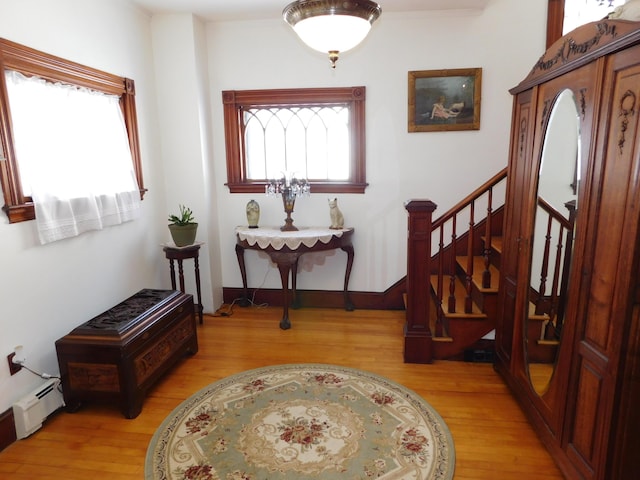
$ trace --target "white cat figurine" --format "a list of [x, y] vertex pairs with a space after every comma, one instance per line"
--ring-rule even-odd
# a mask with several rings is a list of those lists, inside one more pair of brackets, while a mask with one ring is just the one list
[[330, 229], [342, 229], [344, 225], [344, 218], [342, 213], [338, 207], [337, 202], [337, 198], [328, 200], [330, 211], [331, 225]]

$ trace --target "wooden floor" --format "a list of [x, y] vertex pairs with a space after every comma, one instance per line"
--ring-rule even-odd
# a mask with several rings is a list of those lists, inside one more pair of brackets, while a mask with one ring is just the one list
[[83, 479], [134, 480], [144, 479], [144, 465], [147, 446], [158, 425], [183, 400], [201, 388], [230, 374], [268, 365], [290, 363], [328, 363], [367, 370], [384, 376], [417, 392], [440, 413], [450, 429], [455, 443], [456, 459], [455, 479], [489, 479], [546, 480], [563, 478], [501, 379], [489, 364], [438, 361], [429, 365], [404, 364], [402, 359], [404, 311], [362, 311], [348, 312], [332, 309], [304, 309], [289, 311], [293, 329], [284, 332], [278, 328], [281, 312], [278, 308], [243, 308], [236, 306], [229, 317], [205, 317], [204, 325], [199, 326], [199, 353], [183, 361], [167, 374], [148, 395], [140, 416], [132, 420], [126, 420], [115, 406], [88, 404], [75, 414], [63, 412], [53, 415], [41, 429], [28, 438], [16, 442], [0, 453], [0, 478], [15, 480]]

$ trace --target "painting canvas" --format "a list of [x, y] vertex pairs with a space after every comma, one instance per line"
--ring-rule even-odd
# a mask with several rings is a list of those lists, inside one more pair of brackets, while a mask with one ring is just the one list
[[481, 68], [461, 69], [416, 71], [409, 71], [408, 132], [462, 130], [479, 130], [480, 124]]

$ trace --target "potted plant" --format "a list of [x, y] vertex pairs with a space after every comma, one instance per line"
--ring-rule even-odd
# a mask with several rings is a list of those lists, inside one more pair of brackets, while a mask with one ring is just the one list
[[169, 215], [168, 221], [171, 222], [168, 226], [175, 245], [179, 247], [191, 245], [195, 242], [198, 224], [195, 220], [192, 210], [184, 205], [179, 205], [179, 215], [173, 214]]

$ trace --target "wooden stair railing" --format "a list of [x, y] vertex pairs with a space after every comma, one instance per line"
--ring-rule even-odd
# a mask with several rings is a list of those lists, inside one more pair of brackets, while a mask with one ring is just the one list
[[[504, 194], [496, 208], [494, 193], [497, 188], [506, 185], [506, 167], [432, 223], [431, 217], [437, 206], [429, 200], [412, 200], [404, 204], [409, 214], [408, 227], [408, 259], [406, 284], [407, 294], [407, 322], [405, 328], [405, 362], [418, 363], [430, 363], [433, 358], [433, 342], [444, 339], [455, 343], [457, 339], [451, 338], [447, 314], [473, 315], [477, 309], [474, 305], [474, 277], [477, 267], [473, 257], [482, 256], [481, 286], [488, 289], [492, 284], [491, 260], [493, 238], [496, 231], [501, 232], [502, 222], [495, 222], [493, 217], [498, 207], [501, 211], [504, 201]], [[459, 306], [458, 265], [463, 258], [462, 270], [463, 290], [462, 312], [458, 312]], [[475, 211], [484, 207], [487, 213], [478, 220]], [[459, 350], [465, 345], [452, 345], [447, 351]], [[417, 331], [421, 333], [420, 342], [416, 342]], [[466, 226], [459, 229], [458, 224], [466, 221]], [[445, 309], [444, 304], [445, 290], [447, 295]], [[495, 324], [495, 318], [490, 320]]]

